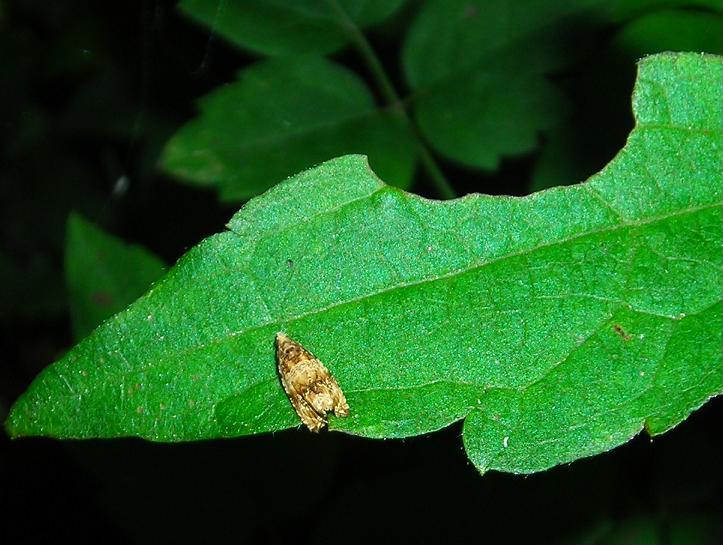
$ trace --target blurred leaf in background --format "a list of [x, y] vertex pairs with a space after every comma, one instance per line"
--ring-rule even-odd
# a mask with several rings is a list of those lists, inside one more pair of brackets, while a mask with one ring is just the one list
[[330, 53], [347, 45], [355, 39], [355, 33], [381, 22], [391, 16], [403, 5], [405, 0], [334, 0], [330, 1], [306, 0], [245, 0], [241, 2], [222, 0], [182, 0], [178, 6], [183, 13], [208, 27], [236, 45], [268, 56], [295, 56], [301, 54], [321, 54]]
[[[203, 99], [200, 116], [183, 128], [167, 146], [162, 165], [169, 173], [189, 183], [216, 186], [223, 200], [241, 200], [259, 193], [291, 173], [345, 153], [366, 153], [374, 170], [395, 186], [406, 187], [412, 182], [414, 157], [421, 149], [422, 177], [432, 179], [439, 196], [449, 196], [443, 171], [457, 168], [455, 164], [488, 173], [497, 170], [506, 158], [527, 156], [543, 147], [529, 175], [533, 190], [580, 181], [599, 169], [615, 150], [621, 147], [630, 124], [629, 115], [609, 112], [610, 96], [618, 96], [632, 85], [631, 65], [644, 54], [667, 50], [720, 52], [723, 35], [721, 8], [715, 2], [651, 0], [643, 2], [604, 2], [600, 0], [578, 0], [567, 3], [495, 0], [434, 0], [404, 5], [400, 2], [219, 2], [215, 0], [186, 0], [179, 5], [181, 12], [239, 47], [263, 54], [288, 56], [283, 63], [247, 68], [236, 83]], [[312, 69], [301, 55], [330, 53], [346, 46], [354, 50], [384, 107], [376, 111], [370, 92], [361, 98], [362, 81], [357, 81], [359, 99], [352, 101], [355, 92], [339, 79], [343, 68], [335, 66], [337, 76]], [[401, 86], [393, 64], [381, 62], [362, 30], [383, 22], [396, 26], [404, 81]], [[349, 96], [349, 105], [340, 112], [337, 101], [328, 94], [329, 87]], [[235, 106], [224, 117], [220, 96], [233, 97]], [[348, 119], [352, 112], [365, 117], [364, 124]], [[250, 85], [255, 75], [265, 86]], [[301, 68], [292, 74], [289, 66]]]
[[[97, 22], [86, 16], [68, 18], [62, 6], [47, 6], [42, 9], [34, 2], [11, 5], [12, 23], [0, 31], [0, 63], [6, 75], [0, 90], [0, 114], [5, 128], [0, 139], [0, 211], [3, 221], [0, 232], [0, 276], [6, 280], [7, 294], [0, 304], [0, 319], [60, 316], [67, 307], [62, 272], [63, 232], [68, 213], [75, 208], [98, 220], [112, 216], [108, 206], [114, 183], [124, 168], [117, 139], [128, 137], [138, 107], [129, 91], [128, 74], [113, 62], [112, 48]], [[102, 107], [95, 108], [93, 126], [83, 121], [94, 105], [89, 101], [73, 115], [71, 105], [79, 94], [92, 92], [95, 73], [114, 69], [118, 77], [113, 85], [102, 90]], [[111, 124], [124, 119], [125, 125], [117, 129]], [[46, 47], [46, 40], [53, 40], [53, 47]]]
[[571, 61], [582, 49], [564, 49], [564, 33], [574, 27], [573, 20], [596, 2], [528, 2], [448, 0], [435, 0], [425, 3], [410, 27], [404, 46], [404, 73], [413, 92], [412, 98], [415, 117], [423, 134], [435, 149], [444, 155], [467, 166], [490, 170], [496, 169], [502, 155], [520, 155], [536, 148], [538, 132], [555, 125], [564, 109], [560, 93], [544, 75]]
[[409, 188], [414, 171], [415, 147], [407, 124], [395, 109], [381, 110], [375, 106], [373, 97], [363, 81], [345, 67], [319, 57], [299, 57], [291, 59], [274, 59], [261, 62], [243, 70], [236, 81], [220, 88], [200, 101], [201, 114], [182, 128], [167, 144], [162, 160], [164, 168], [185, 180], [198, 184], [215, 186], [224, 200], [247, 199], [264, 191], [279, 181], [309, 166], [337, 156], [355, 152], [368, 154], [379, 175], [398, 187]]
[[140, 246], [126, 244], [119, 239], [104, 232], [77, 214], [71, 214], [67, 225], [65, 253], [65, 269], [71, 316], [76, 340], [83, 338], [104, 320], [119, 312], [148, 290], [152, 283], [164, 274], [166, 267], [160, 259]]
[[717, 517], [713, 515], [703, 515], [696, 513], [684, 513], [666, 516], [658, 513], [653, 514], [642, 514], [621, 520], [607, 519], [591, 526], [581, 535], [577, 535], [566, 543], [581, 545], [600, 545], [659, 544], [666, 543], [684, 545], [715, 543], [719, 534]]

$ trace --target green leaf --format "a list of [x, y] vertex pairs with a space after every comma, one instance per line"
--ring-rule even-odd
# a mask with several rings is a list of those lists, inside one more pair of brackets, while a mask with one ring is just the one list
[[12, 436], [95, 437], [138, 436], [157, 441], [195, 440], [281, 430], [299, 423], [275, 375], [274, 334], [282, 329], [317, 355], [335, 375], [349, 400], [351, 416], [330, 421], [330, 428], [370, 437], [401, 437], [429, 432], [464, 418], [464, 445], [479, 471], [532, 472], [608, 450], [627, 441], [644, 427], [653, 435], [669, 430], [721, 389], [721, 261], [722, 59], [706, 55], [666, 54], [642, 60], [633, 102], [637, 123], [624, 150], [599, 174], [583, 185], [553, 189], [523, 198], [472, 195], [453, 201], [429, 201], [382, 184], [359, 155], [340, 158], [298, 175], [248, 203], [229, 223], [229, 231], [209, 238], [188, 252], [146, 295], [97, 330], [39, 376], [13, 408], [6, 427]]
[[217, 33], [236, 45], [267, 55], [297, 55], [301, 53], [330, 53], [346, 45], [353, 39], [345, 21], [347, 17], [357, 28], [365, 28], [385, 20], [400, 8], [405, 0], [245, 0], [241, 2], [230, 0], [183, 0], [178, 7], [187, 15], [210, 28], [211, 32]]
[[509, 2], [502, 0], [432, 0], [425, 3], [412, 25], [404, 46], [403, 59], [406, 78], [414, 91], [413, 109], [422, 132], [437, 151], [463, 164], [486, 169], [495, 169], [501, 156], [521, 154], [536, 148], [539, 131], [552, 127], [560, 117], [562, 110], [560, 92], [546, 80], [545, 74], [570, 62], [581, 48], [566, 47], [565, 32], [576, 26], [577, 20], [590, 15], [600, 2], [593, 0], [580, 0], [573, 2]]
[[723, 52], [723, 18], [721, 14], [680, 10], [662, 10], [639, 17], [623, 27], [613, 40], [612, 45], [616, 49], [628, 52], [628, 54], [640, 56], [661, 51], [701, 51], [718, 54]]
[[192, 183], [217, 186], [223, 200], [245, 199], [262, 192], [289, 175], [339, 155], [351, 153], [366, 153], [375, 171], [395, 185], [405, 188], [411, 183], [415, 159], [415, 146], [406, 124], [395, 112], [378, 109], [369, 90], [355, 74], [341, 66], [321, 58], [306, 57], [291, 59], [275, 59], [259, 63], [241, 72], [237, 81], [212, 92], [200, 101], [201, 114], [182, 128], [167, 144], [162, 157], [162, 165], [169, 172]]
[[692, 13], [696, 7], [723, 13], [723, 5], [717, 0], [624, 0], [626, 1], [612, 3], [609, 7], [610, 9], [610, 16], [613, 21], [619, 21], [643, 15], [650, 12], [659, 9], [670, 8], [688, 8]]
[[496, 169], [502, 155], [519, 155], [537, 148], [539, 131], [553, 127], [561, 115], [563, 108], [559, 92], [541, 75], [515, 71], [500, 67], [487, 66], [486, 70], [450, 79], [429, 93], [423, 92], [414, 99], [415, 120], [428, 142], [440, 153], [465, 165], [490, 170]]
[[140, 246], [126, 244], [121, 240], [106, 233], [74, 212], [69, 218], [66, 231], [65, 264], [66, 280], [70, 301], [70, 307], [75, 337], [79, 339], [85, 336], [104, 320], [122, 310], [149, 289], [151, 284], [162, 276], [166, 269], [162, 260]]
[[487, 63], [504, 56], [515, 56], [526, 52], [525, 60], [517, 60], [517, 68], [523, 69], [526, 64], [532, 72], [557, 66], [573, 53], [561, 50], [563, 45], [547, 36], [553, 28], [557, 30], [567, 21], [599, 4], [599, 0], [578, 0], [570, 3], [534, 2], [511, 3], [498, 0], [431, 0], [426, 2], [413, 22], [404, 45], [404, 68], [407, 79], [414, 88], [427, 88], [446, 78], [487, 69]]

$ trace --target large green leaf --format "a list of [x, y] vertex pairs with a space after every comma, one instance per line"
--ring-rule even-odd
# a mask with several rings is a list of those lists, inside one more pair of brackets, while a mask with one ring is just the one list
[[227, 0], [182, 0], [178, 7], [187, 15], [209, 27], [211, 31], [219, 34], [234, 44], [268, 55], [296, 55], [300, 53], [329, 53], [346, 45], [353, 38], [348, 27], [349, 23], [362, 28], [378, 23], [390, 16], [403, 4], [404, 0], [247, 0], [240, 1]]
[[153, 282], [162, 276], [166, 268], [162, 260], [140, 246], [128, 245], [121, 240], [104, 232], [74, 212], [69, 217], [66, 234], [65, 257], [66, 282], [70, 299], [70, 309], [76, 338], [81, 338], [89, 333], [104, 320], [122, 310], [145, 292]]
[[241, 72], [237, 81], [212, 92], [200, 101], [201, 114], [182, 128], [167, 144], [161, 161], [167, 171], [191, 183], [217, 186], [222, 199], [237, 200], [248, 198], [262, 192], [291, 174], [337, 156], [350, 153], [363, 153], [369, 156], [373, 168], [390, 183], [405, 188], [411, 183], [415, 160], [415, 147], [406, 123], [395, 112], [378, 109], [369, 90], [357, 76], [345, 68], [322, 58], [305, 57], [292, 59], [274, 59], [259, 63]]
[[553, 189], [524, 198], [473, 195], [453, 201], [429, 201], [382, 184], [358, 155], [340, 158], [298, 175], [248, 203], [229, 223], [229, 230], [197, 245], [141, 299], [106, 323], [38, 377], [13, 408], [6, 427], [12, 436], [95, 437], [139, 436], [158, 441], [193, 440], [280, 430], [299, 423], [275, 375], [274, 334], [281, 329], [307, 346], [334, 372], [350, 403], [351, 417], [331, 421], [331, 428], [370, 437], [401, 437], [428, 432], [464, 418], [464, 445], [478, 469], [529, 473], [613, 448], [645, 428], [652, 434], [663, 433], [721, 390], [721, 258], [722, 60], [713, 56], [667, 54], [643, 60], [633, 102], [637, 123], [624, 150], [599, 174], [583, 185]]

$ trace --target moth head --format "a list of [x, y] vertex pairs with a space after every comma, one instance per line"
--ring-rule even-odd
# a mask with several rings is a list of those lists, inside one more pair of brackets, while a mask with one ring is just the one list
[[301, 348], [299, 344], [291, 339], [283, 332], [278, 332], [276, 335], [276, 339], [277, 351], [283, 355], [288, 358], [298, 356], [301, 352]]

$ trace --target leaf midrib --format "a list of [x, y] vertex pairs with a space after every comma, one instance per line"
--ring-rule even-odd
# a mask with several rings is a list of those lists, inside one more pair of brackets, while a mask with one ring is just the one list
[[[658, 388], [657, 381], [658, 374], [667, 354], [674, 331], [670, 330], [660, 357], [656, 362], [652, 379], [644, 388], [634, 395], [600, 411], [584, 416], [565, 427], [556, 429], [557, 434], [568, 434], [578, 429], [589, 426], [590, 420], [596, 419], [637, 403], [642, 398]], [[530, 387], [545, 379], [549, 373], [569, 358], [568, 354], [548, 370], [538, 379], [519, 388], [513, 388], [514, 391], [520, 394], [520, 403], [524, 404], [525, 395]], [[630, 416], [631, 421], [635, 420], [640, 422], [637, 428], [636, 434], [647, 428], [649, 419], [657, 414], [647, 414]], [[692, 384], [687, 388], [678, 392], [679, 395], [695, 388], [715, 371], [711, 370], [702, 376], [697, 384]], [[559, 437], [535, 441], [535, 445], [539, 446], [562, 441]], [[706, 312], [716, 305], [720, 304], [719, 300], [698, 311], [698, 312], [687, 314], [687, 318]], [[610, 318], [598, 326], [590, 337], [614, 322], [614, 318]], [[496, 461], [504, 450], [499, 448], [496, 454], [491, 458], [489, 468]], [[675, 405], [672, 402], [658, 407], [658, 413], [662, 409]], [[701, 400], [696, 408], [700, 406], [713, 396], [709, 396], [706, 400]], [[508, 426], [513, 430], [517, 424]], [[478, 409], [474, 406], [470, 412]], [[581, 347], [574, 347], [573, 352]], [[504, 388], [493, 387], [491, 390]], [[680, 323], [677, 319], [670, 319]]]
[[[525, 395], [530, 387], [546, 377], [561, 364], [569, 359], [570, 355], [581, 347], [577, 346], [568, 354], [544, 373], [539, 379], [519, 387], [509, 387], [497, 386], [485, 387], [481, 384], [467, 381], [455, 381], [443, 379], [435, 380], [413, 386], [407, 387], [364, 388], [346, 391], [348, 393], [411, 390], [437, 384], [446, 384], [452, 386], [468, 386], [477, 387], [482, 390], [479, 394], [484, 395], [492, 391], [509, 391], [519, 394], [519, 404], [524, 404]], [[634, 404], [657, 387], [654, 378], [646, 387], [634, 395], [600, 411], [585, 416], [571, 423], [564, 428], [559, 428], [557, 432], [567, 434], [589, 425], [590, 419], [596, 419]], [[631, 421], [639, 421], [636, 434], [640, 432], [647, 424], [649, 418], [654, 415], [649, 415], [630, 416]], [[338, 428], [342, 431], [353, 434], [375, 431], [375, 425], [366, 425], [356, 429]], [[470, 414], [480, 410], [476, 405], [466, 406], [466, 412], [454, 419], [454, 422], [467, 418]], [[600, 324], [591, 334], [588, 339], [615, 321], [612, 317]], [[559, 438], [549, 438], [534, 442], [539, 446], [563, 440]], [[504, 451], [504, 448], [499, 448], [496, 453], [490, 460], [488, 467], [492, 467], [494, 463]], [[398, 424], [407, 422], [408, 419], [397, 420], [389, 419], [383, 419], [379, 422]], [[700, 311], [687, 316], [692, 316], [705, 312], [721, 302], [717, 301]], [[657, 363], [654, 371], [656, 376], [665, 357], [664, 354]], [[674, 333], [670, 331], [663, 353], [667, 352], [670, 340]], [[715, 371], [711, 370], [701, 378], [701, 382]], [[517, 424], [510, 424], [507, 428], [513, 432]], [[694, 388], [698, 385], [690, 385], [684, 392]], [[484, 412], [480, 412], [486, 418], [490, 419]], [[272, 382], [273, 378], [262, 382]], [[702, 400], [698, 406], [702, 405], [706, 400]], [[500, 422], [492, 420], [496, 425]]]
[[[276, 324], [286, 324], [348, 304], [357, 302], [389, 292], [396, 290], [454, 277], [507, 259], [530, 254], [538, 250], [561, 245], [587, 236], [612, 232], [627, 228], [643, 226], [676, 217], [718, 207], [723, 203], [717, 203], [679, 210], [672, 213], [653, 217], [643, 221], [629, 221], [607, 228], [594, 229], [574, 235], [549, 243], [543, 243], [516, 252], [512, 252], [486, 261], [473, 263], [463, 268], [429, 278], [425, 278], [395, 285], [329, 305], [319, 309], [315, 309], [284, 320], [276, 320], [248, 328], [242, 331], [234, 332], [230, 335], [236, 336]], [[660, 317], [671, 318], [667, 314]], [[206, 344], [214, 344], [216, 340]]]
[[[672, 213], [651, 217], [641, 221], [630, 221], [610, 227], [591, 230], [564, 238], [554, 242], [541, 244], [516, 252], [503, 255], [485, 262], [473, 264], [463, 269], [459, 269], [442, 275], [400, 284], [356, 297], [304, 313], [282, 321], [276, 320], [256, 325], [243, 330], [233, 331], [223, 336], [210, 341], [165, 355], [155, 364], [151, 363], [142, 370], [126, 370], [110, 375], [119, 377], [128, 376], [134, 373], [145, 372], [169, 366], [179, 357], [194, 353], [214, 345], [221, 344], [231, 339], [274, 325], [289, 324], [308, 317], [313, 316], [344, 305], [354, 303], [396, 290], [449, 278], [518, 256], [530, 254], [538, 250], [564, 244], [591, 235], [613, 232], [623, 229], [647, 225], [666, 220], [670, 218], [691, 214], [721, 206], [721, 201], [716, 203], [678, 210]], [[398, 191], [389, 187], [371, 193], [368, 198], [382, 191]], [[61, 397], [77, 397], [75, 393], [69, 392]], [[212, 412], [218, 401], [207, 405]], [[321, 211], [315, 218], [326, 213]], [[61, 374], [54, 366], [56, 373]], [[357, 202], [364, 199], [356, 199]], [[667, 318], [671, 316], [661, 316]]]

